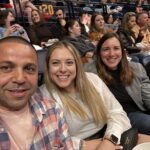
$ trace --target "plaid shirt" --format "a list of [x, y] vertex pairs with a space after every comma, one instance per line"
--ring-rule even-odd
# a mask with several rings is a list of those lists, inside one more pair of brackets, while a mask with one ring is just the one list
[[[29, 103], [30, 108], [33, 115], [33, 124], [36, 128], [36, 132], [35, 132], [33, 140], [31, 145], [30, 150], [73, 150], [72, 142], [69, 136], [68, 135], [68, 128], [66, 124], [65, 117], [64, 119], [63, 113], [59, 108], [58, 110], [57, 104], [49, 100], [41, 99], [41, 97], [37, 94], [35, 94], [31, 99]], [[8, 134], [1, 120], [0, 121], [0, 150], [10, 150], [10, 143]]]

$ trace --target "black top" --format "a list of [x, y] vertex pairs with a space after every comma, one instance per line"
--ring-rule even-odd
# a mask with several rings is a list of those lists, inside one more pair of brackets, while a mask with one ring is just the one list
[[88, 32], [87, 34], [86, 29], [84, 25], [85, 24], [82, 24], [79, 20], [79, 22], [81, 29], [81, 34], [87, 37], [88, 37]]
[[94, 52], [95, 52], [96, 48], [86, 36], [82, 35], [80, 36], [79, 36], [75, 38], [74, 38], [70, 36], [65, 36], [64, 39], [68, 41], [72, 44], [74, 45], [74, 46], [78, 51], [81, 57], [85, 56], [86, 53], [91, 51]]
[[118, 101], [119, 101], [123, 108], [126, 112], [127, 114], [131, 112], [140, 111], [140, 110], [137, 106], [133, 100], [130, 96], [125, 88], [125, 86], [121, 83], [120, 78], [120, 73], [119, 69], [114, 71], [109, 71], [112, 76], [114, 77], [116, 82], [114, 83], [110, 83], [108, 86], [108, 87], [110, 90], [114, 95]]
[[41, 42], [46, 42], [50, 39], [56, 38], [56, 37], [53, 33], [53, 31], [50, 26], [46, 23], [44, 23], [37, 25], [33, 25], [29, 27], [27, 31], [28, 33], [28, 35], [30, 39], [32, 44], [42, 45], [41, 44]]

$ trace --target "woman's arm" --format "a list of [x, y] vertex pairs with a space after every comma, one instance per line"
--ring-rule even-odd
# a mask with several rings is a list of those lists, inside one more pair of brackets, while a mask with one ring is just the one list
[[121, 134], [125, 131], [129, 129], [131, 126], [130, 122], [125, 112], [120, 104], [114, 96], [110, 91], [103, 81], [96, 75], [92, 73], [88, 73], [87, 75], [89, 80], [91, 81], [101, 96], [105, 106], [107, 110], [107, 128], [105, 134], [105, 136], [113, 134], [114, 135], [118, 138], [118, 145], [120, 142]]

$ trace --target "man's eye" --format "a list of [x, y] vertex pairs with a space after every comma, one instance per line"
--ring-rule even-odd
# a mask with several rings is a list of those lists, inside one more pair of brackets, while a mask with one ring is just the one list
[[13, 69], [9, 66], [1, 66], [0, 69], [1, 71], [5, 72], [9, 72]]
[[120, 50], [122, 48], [118, 47], [113, 48], [116, 50]]
[[35, 73], [36, 71], [36, 67], [32, 66], [28, 66], [24, 69], [28, 72], [31, 73]]

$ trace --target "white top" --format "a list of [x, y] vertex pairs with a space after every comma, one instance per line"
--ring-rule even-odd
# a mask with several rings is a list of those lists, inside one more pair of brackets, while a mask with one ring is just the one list
[[[95, 87], [100, 94], [103, 100], [108, 112], [108, 116], [107, 127], [105, 134], [105, 135], [109, 135], [113, 134], [119, 138], [119, 142], [122, 133], [131, 127], [129, 120], [126, 114], [123, 110], [122, 107], [113, 95], [109, 90], [102, 80], [96, 75], [92, 73], [86, 73], [87, 76], [89, 80]], [[77, 143], [75, 144], [79, 143], [80, 139], [84, 139], [96, 133], [101, 129], [103, 128], [104, 124], [104, 123], [99, 124], [99, 126], [95, 126], [97, 125], [95, 124], [91, 114], [88, 109], [84, 106], [82, 102], [81, 103], [89, 116], [86, 120], [82, 120], [76, 115], [72, 113], [66, 113], [65, 115], [69, 128], [69, 132], [72, 137], [75, 137]], [[42, 93], [45, 98], [50, 98], [49, 92], [47, 90], [44, 84], [40, 87], [40, 89]], [[63, 106], [63, 105], [58, 95], [54, 90], [53, 95], [53, 96], [58, 103], [59, 103], [61, 108], [63, 108], [64, 112], [67, 112]], [[92, 101], [91, 99], [91, 103], [92, 105]]]

